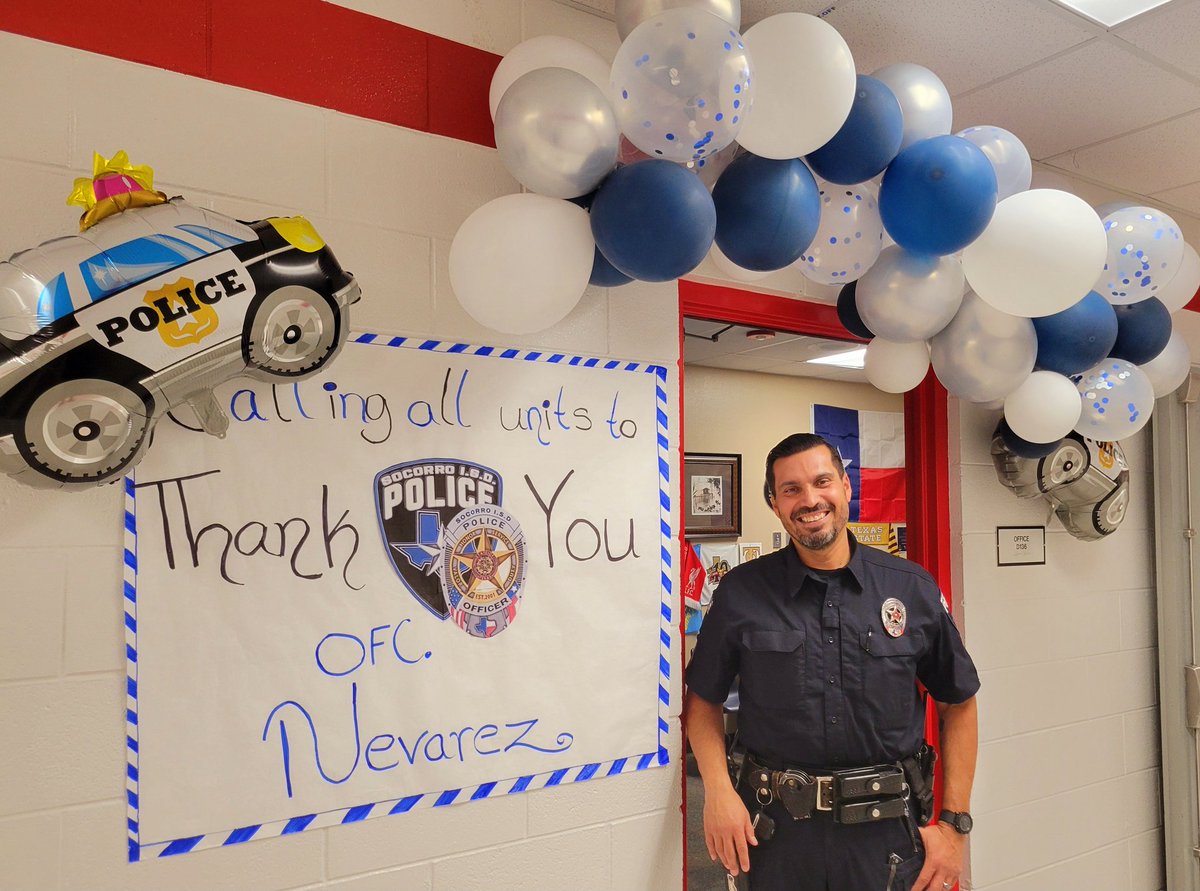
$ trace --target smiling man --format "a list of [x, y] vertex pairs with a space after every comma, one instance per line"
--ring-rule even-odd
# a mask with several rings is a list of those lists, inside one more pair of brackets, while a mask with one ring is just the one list
[[[721, 861], [732, 876], [747, 873], [753, 891], [946, 891], [958, 881], [971, 820], [968, 810], [977, 750], [977, 674], [934, 580], [916, 564], [858, 544], [847, 529], [851, 486], [837, 451], [818, 435], [792, 434], [772, 449], [766, 460], [767, 497], [793, 545], [731, 570], [718, 588], [687, 671], [686, 725], [705, 787], [704, 830], [710, 856]], [[931, 821], [933, 755], [924, 742], [924, 698], [917, 681], [935, 698], [942, 723], [943, 811]], [[739, 734], [746, 751], [736, 778], [727, 770], [722, 705], [736, 678], [740, 685]]]

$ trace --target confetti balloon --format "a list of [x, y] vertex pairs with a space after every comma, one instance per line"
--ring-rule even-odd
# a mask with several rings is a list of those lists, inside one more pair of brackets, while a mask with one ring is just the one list
[[637, 148], [654, 158], [683, 162], [708, 157], [734, 141], [752, 104], [751, 63], [740, 35], [722, 19], [701, 9], [678, 7], [640, 23], [621, 44], [611, 68], [611, 96], [621, 131]]
[[806, 277], [817, 283], [831, 285], [857, 280], [875, 263], [882, 247], [883, 226], [879, 213], [876, 187], [871, 183], [862, 183], [848, 187], [818, 180], [817, 184], [821, 198], [820, 222], [816, 233], [807, 249], [795, 264]]
[[641, 23], [669, 9], [681, 7], [688, 7], [702, 9], [719, 17], [725, 21], [735, 30], [740, 30], [741, 14], [741, 0], [616, 0], [614, 18], [619, 36], [623, 41]]
[[1153, 408], [1155, 396], [1152, 383], [1143, 371], [1133, 364], [1124, 360], [1107, 358], [1081, 375], [1076, 385], [1081, 398], [1082, 410], [1080, 418], [1074, 429], [1083, 436], [1102, 441], [1117, 441], [1135, 434], [1148, 422]]
[[1155, 295], [1170, 282], [1182, 265], [1185, 243], [1178, 226], [1172, 218], [1163, 212], [1144, 206], [1134, 206], [1115, 211], [1103, 219], [1107, 242], [1107, 254], [1103, 270], [1093, 288], [1114, 305], [1134, 303]]

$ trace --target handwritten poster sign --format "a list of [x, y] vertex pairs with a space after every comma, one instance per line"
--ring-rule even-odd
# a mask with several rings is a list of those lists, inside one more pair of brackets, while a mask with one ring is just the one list
[[358, 334], [322, 376], [291, 384], [234, 382], [216, 392], [232, 423], [223, 440], [165, 422], [127, 490], [126, 598], [130, 672], [128, 701], [130, 857], [134, 860], [619, 774], [665, 764], [672, 610], [665, 369], [639, 363]]

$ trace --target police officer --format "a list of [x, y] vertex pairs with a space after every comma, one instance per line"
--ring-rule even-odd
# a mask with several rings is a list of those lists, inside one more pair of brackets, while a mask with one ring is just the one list
[[[977, 747], [977, 673], [933, 579], [917, 565], [857, 543], [847, 529], [851, 485], [836, 449], [814, 434], [793, 434], [772, 449], [765, 464], [770, 504], [791, 538], [792, 546], [735, 568], [724, 577], [705, 620], [687, 674], [686, 726], [705, 787], [704, 830], [710, 857], [720, 859], [732, 877], [745, 872], [754, 891], [946, 891], [960, 879]], [[932, 762], [922, 761], [925, 711], [918, 679], [935, 700], [942, 723], [943, 811], [924, 826], [919, 803]], [[747, 751], [737, 778], [727, 769], [722, 705], [736, 677], [740, 677], [739, 736]]]

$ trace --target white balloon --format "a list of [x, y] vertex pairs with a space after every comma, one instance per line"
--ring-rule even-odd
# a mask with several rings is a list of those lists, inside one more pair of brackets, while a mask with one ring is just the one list
[[746, 269], [734, 263], [722, 252], [714, 240], [709, 252], [709, 256], [715, 266], [724, 274], [735, 281], [746, 282], [756, 281], [772, 274], [772, 270], [760, 271]]
[[914, 63], [896, 63], [877, 70], [871, 75], [885, 84], [894, 92], [903, 113], [903, 134], [900, 151], [922, 139], [951, 133], [953, 114], [950, 96], [942, 81], [930, 70]]
[[582, 75], [564, 68], [542, 68], [527, 73], [512, 84], [502, 98], [496, 112], [495, 139], [501, 160], [512, 175], [530, 190], [553, 198], [574, 198], [593, 191], [616, 165], [619, 133], [612, 108], [604, 93]]
[[1012, 431], [1019, 437], [1029, 442], [1040, 443], [1056, 442], [1071, 431], [1078, 421], [1082, 408], [1079, 395], [1074, 383], [1066, 376], [1050, 371], [1038, 370], [1033, 372], [1011, 393], [1004, 398], [1004, 417]]
[[1033, 370], [1037, 351], [1036, 333], [1031, 320], [1001, 312], [972, 292], [967, 292], [956, 317], [931, 340], [931, 363], [939, 380], [954, 395], [971, 402], [986, 403], [1006, 396], [1018, 387]]
[[741, 0], [616, 0], [614, 18], [618, 33], [622, 41], [642, 22], [669, 9], [684, 7], [689, 7], [703, 10], [717, 16], [727, 22], [734, 31], [741, 31]]
[[733, 142], [740, 131], [755, 100], [751, 64], [741, 36], [720, 18], [700, 9], [675, 8], [640, 23], [620, 46], [611, 68], [609, 92], [621, 131], [637, 148], [655, 158], [680, 162], [708, 157]]
[[1103, 270], [1093, 287], [1113, 305], [1126, 305], [1156, 296], [1177, 273], [1182, 263], [1185, 243], [1178, 225], [1168, 214], [1148, 206], [1133, 206], [1112, 212], [1103, 219], [1106, 234], [1107, 252]]
[[452, 289], [467, 313], [479, 323], [502, 333], [525, 334], [549, 328], [567, 315], [578, 302], [589, 282], [595, 247], [587, 211], [569, 201], [528, 193], [501, 196], [476, 209], [462, 224], [455, 235], [449, 252], [449, 273]]
[[557, 36], [546, 35], [531, 38], [517, 45], [502, 58], [493, 75], [489, 90], [489, 106], [491, 116], [494, 122], [500, 100], [510, 85], [523, 75], [533, 70], [548, 67], [566, 68], [581, 74], [594, 83], [603, 93], [608, 96], [610, 64], [591, 48], [577, 41]]
[[952, 256], [934, 256], [909, 253], [896, 244], [882, 250], [874, 264], [859, 280], [855, 292], [855, 299], [860, 317], [869, 329], [880, 337], [897, 342], [925, 341], [941, 331], [955, 316], [963, 300], [964, 278], [960, 261]]
[[816, 177], [821, 197], [821, 212], [818, 229], [810, 245], [794, 264], [808, 279], [821, 284], [841, 285], [861, 278], [875, 263], [882, 248], [883, 226], [878, 207], [878, 187], [868, 182], [847, 186], [830, 183]]
[[779, 160], [800, 157], [821, 147], [835, 135], [849, 115], [857, 85], [855, 66], [850, 49], [837, 30], [821, 19], [804, 13], [788, 12], [769, 16], [748, 29], [743, 38], [754, 64], [754, 110], [747, 117], [737, 138], [739, 143], [749, 151], [759, 156]]
[[1140, 367], [1152, 385], [1155, 397], [1160, 398], [1174, 392], [1187, 377], [1191, 369], [1191, 359], [1187, 342], [1178, 330], [1173, 330], [1166, 347], [1153, 359]]
[[1155, 295], [1166, 307], [1170, 313], [1174, 313], [1185, 307], [1195, 296], [1200, 287], [1200, 257], [1192, 246], [1185, 242], [1180, 268], [1167, 284]]
[[1020, 140], [1012, 133], [1002, 128], [993, 126], [978, 126], [968, 128], [956, 134], [978, 146], [989, 159], [995, 171], [997, 180], [997, 201], [1030, 188], [1032, 175], [1032, 164], [1028, 151]]
[[929, 345], [923, 341], [899, 343], [876, 337], [868, 343], [865, 354], [864, 369], [868, 381], [878, 389], [892, 393], [903, 393], [915, 388], [924, 380], [930, 365]]
[[991, 221], [979, 238], [964, 249], [962, 263], [966, 278], [978, 296], [1006, 314], [1028, 317], [1038, 317], [1060, 312], [1086, 296], [1102, 270], [1108, 246], [1103, 224], [1089, 204], [1072, 194], [1056, 190], [1036, 189], [1015, 194], [998, 203]]
[[1076, 386], [1081, 398], [1082, 412], [1074, 430], [1084, 436], [1099, 441], [1118, 441], [1133, 435], [1147, 423], [1153, 410], [1155, 396], [1152, 383], [1141, 369], [1129, 362], [1109, 357], [1079, 376]]

